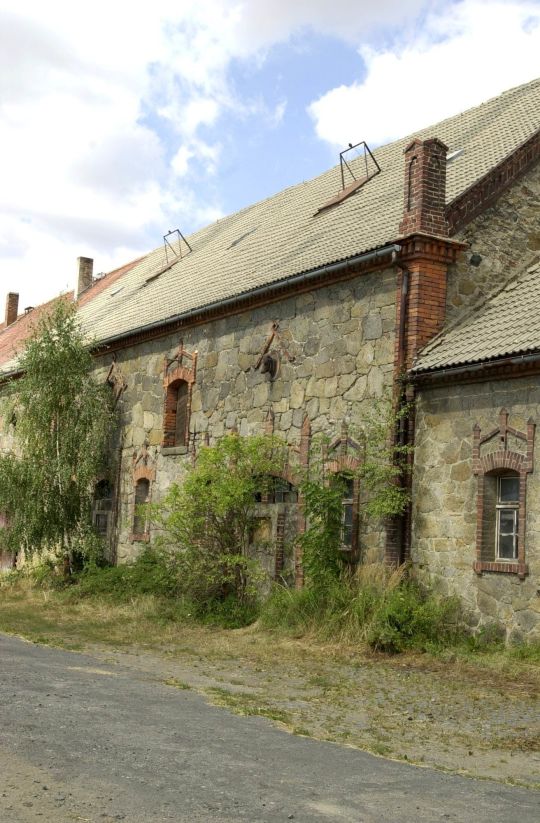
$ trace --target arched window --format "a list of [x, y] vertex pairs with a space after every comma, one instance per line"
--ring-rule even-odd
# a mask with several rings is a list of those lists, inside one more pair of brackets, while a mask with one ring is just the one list
[[149, 502], [150, 492], [150, 481], [144, 477], [136, 481], [135, 492], [135, 502], [133, 522], [133, 536], [139, 537], [147, 535], [147, 514], [142, 507]]
[[168, 385], [166, 398], [164, 428], [164, 445], [168, 447], [181, 446], [188, 446], [189, 421], [189, 404], [190, 388], [188, 382], [182, 380], [178, 380]]
[[113, 498], [112, 489], [108, 480], [105, 479], [98, 482], [95, 489], [94, 497], [93, 514], [92, 518], [95, 531], [102, 536], [106, 536], [109, 528], [110, 515], [111, 515]]
[[486, 474], [484, 478], [484, 489], [482, 535], [482, 561], [516, 561], [518, 557], [519, 537], [520, 489], [520, 476], [518, 472], [506, 470]]
[[[529, 572], [526, 560], [526, 513], [527, 479], [533, 470], [535, 423], [529, 418], [526, 431], [520, 431], [509, 424], [509, 416], [506, 409], [501, 409], [499, 416], [499, 425], [483, 435], [479, 425], [475, 424], [473, 431], [473, 471], [477, 478], [477, 523], [476, 556], [473, 567], [478, 575], [488, 572], [517, 574], [523, 580]], [[513, 448], [509, 448], [510, 437], [513, 441]]]

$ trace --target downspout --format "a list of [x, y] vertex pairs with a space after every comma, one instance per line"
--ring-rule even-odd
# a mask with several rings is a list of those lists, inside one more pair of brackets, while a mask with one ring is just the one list
[[[406, 348], [406, 333], [409, 303], [409, 289], [410, 273], [407, 267], [396, 261], [395, 265], [402, 273], [400, 296], [400, 309], [398, 335], [398, 350], [397, 377], [398, 385], [397, 408], [398, 414], [410, 403], [414, 402], [414, 389], [405, 379], [407, 353]], [[399, 553], [398, 560], [399, 564], [403, 563], [408, 557], [410, 553], [411, 531], [411, 505], [409, 502], [405, 511], [399, 518]], [[400, 414], [396, 437], [397, 445], [402, 448], [414, 444], [414, 409], [410, 415]], [[400, 484], [410, 492], [413, 456], [412, 451], [407, 457], [407, 463], [408, 471], [406, 477], [400, 477]]]

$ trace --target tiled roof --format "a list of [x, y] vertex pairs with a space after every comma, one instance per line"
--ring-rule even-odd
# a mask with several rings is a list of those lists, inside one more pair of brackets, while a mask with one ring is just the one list
[[[57, 301], [63, 299], [73, 303], [74, 297], [74, 292], [70, 291], [19, 316], [16, 321], [7, 327], [3, 322], [0, 326], [0, 369], [7, 373], [15, 367], [18, 354], [24, 346], [25, 342], [32, 333], [42, 317], [52, 310]], [[104, 277], [94, 282], [91, 287], [81, 294], [78, 301], [78, 305], [81, 309], [86, 306], [98, 295], [106, 289], [110, 287], [124, 274], [144, 259], [140, 258], [124, 266], [111, 272]]]
[[[311, 270], [344, 260], [395, 241], [398, 236], [403, 207], [404, 149], [412, 139], [410, 135], [373, 152], [382, 170], [342, 203], [317, 214], [318, 210], [342, 189], [339, 165], [312, 180], [296, 185], [196, 232], [187, 238], [193, 250], [157, 277], [153, 277], [166, 263], [163, 245], [134, 265], [113, 286], [110, 281], [79, 310], [90, 339], [101, 341], [196, 310]], [[417, 132], [417, 138], [438, 137], [446, 143], [450, 152], [462, 149], [462, 153], [447, 165], [447, 204], [451, 202], [540, 129], [540, 83], [540, 79], [511, 90], [475, 108]]]
[[449, 329], [443, 331], [423, 349], [413, 367], [413, 373], [422, 373], [439, 369], [483, 362], [506, 356], [520, 355], [540, 351], [540, 264], [536, 264], [512, 279], [474, 308]]
[[68, 292], [19, 316], [16, 321], [9, 326], [0, 329], [0, 363], [3, 371], [9, 371], [12, 363], [14, 365], [18, 352], [23, 348], [25, 340], [31, 335], [33, 330], [39, 322], [40, 318], [52, 310], [56, 302], [63, 299], [73, 302], [73, 292]]

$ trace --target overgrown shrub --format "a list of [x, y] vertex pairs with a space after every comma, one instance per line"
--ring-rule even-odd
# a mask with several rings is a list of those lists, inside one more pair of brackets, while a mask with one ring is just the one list
[[416, 582], [405, 579], [403, 569], [393, 572], [381, 564], [369, 564], [354, 575], [336, 580], [326, 589], [307, 587], [301, 590], [293, 590], [276, 586], [261, 610], [260, 625], [264, 628], [287, 633], [293, 636], [312, 635], [320, 639], [356, 643], [366, 643], [375, 650], [393, 653], [409, 649], [425, 650], [433, 646], [454, 643], [463, 636], [459, 621], [459, 603], [453, 598], [438, 598], [426, 592]]
[[[271, 437], [242, 437], [232, 434], [224, 437], [215, 446], [202, 448], [194, 465], [189, 467], [182, 483], [173, 485], [163, 502], [150, 508], [150, 517], [161, 532], [155, 545], [168, 551], [181, 594], [192, 602], [200, 615], [244, 615], [243, 622], [255, 614], [263, 575], [260, 565], [247, 555], [249, 540], [254, 524], [253, 507], [261, 478], [280, 472], [284, 462], [284, 444]], [[239, 620], [237, 616], [231, 618], [235, 623]]]

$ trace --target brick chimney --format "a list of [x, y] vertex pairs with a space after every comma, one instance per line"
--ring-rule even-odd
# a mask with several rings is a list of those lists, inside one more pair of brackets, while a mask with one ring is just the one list
[[13, 324], [17, 320], [18, 312], [19, 294], [9, 292], [6, 299], [5, 314], [5, 326], [7, 327]]
[[445, 217], [446, 171], [446, 157], [448, 149], [443, 142], [436, 138], [423, 140], [415, 139], [405, 149], [404, 213], [398, 229], [403, 236], [418, 233], [445, 237], [449, 237], [449, 227]]
[[93, 279], [93, 259], [85, 257], [77, 257], [78, 267], [78, 276], [75, 294], [75, 299], [78, 299], [82, 292], [83, 292], [92, 285]]

